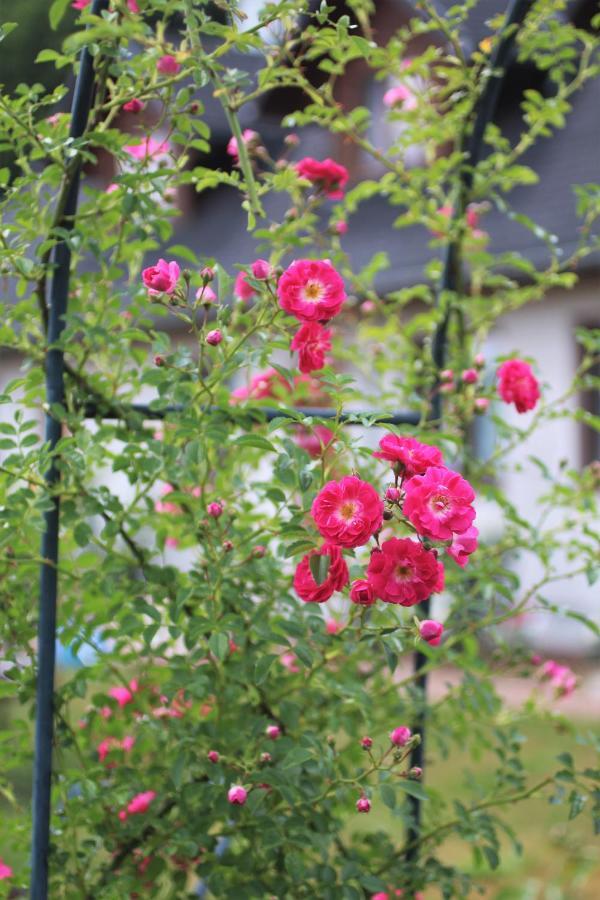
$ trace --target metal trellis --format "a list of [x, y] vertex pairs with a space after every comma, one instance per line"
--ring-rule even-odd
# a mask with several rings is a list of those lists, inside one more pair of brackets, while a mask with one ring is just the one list
[[[63, 238], [55, 245], [47, 327], [46, 386], [47, 411], [45, 426], [45, 439], [52, 454], [52, 463], [44, 478], [52, 494], [51, 507], [45, 515], [45, 530], [42, 538], [37, 652], [38, 658], [33, 786], [33, 810], [31, 877], [31, 900], [47, 900], [50, 839], [56, 626], [57, 615], [60, 499], [60, 469], [56, 449], [62, 430], [61, 420], [53, 414], [53, 404], [62, 404], [64, 399], [64, 350], [57, 345], [65, 326], [71, 265], [69, 242]], [[462, 216], [473, 181], [473, 171], [482, 154], [485, 128], [492, 120], [517, 31], [533, 0], [513, 0], [507, 12], [503, 35], [490, 61], [490, 73], [481, 96], [466, 149], [466, 160], [462, 172], [459, 202], [455, 204], [454, 217]], [[70, 136], [76, 140], [85, 133], [96, 87], [94, 61], [88, 50], [83, 48], [72, 102]], [[86, 418], [118, 419], [131, 414], [158, 419], [180, 410], [176, 405], [156, 410], [153, 405], [138, 404], [117, 406], [94, 401], [85, 405]], [[422, 699], [422, 708], [413, 725], [414, 731], [421, 734], [421, 744], [412, 750], [411, 765], [423, 767], [425, 748], [427, 673], [427, 657], [417, 650], [414, 657], [416, 685]], [[420, 417], [413, 410], [378, 414], [370, 411], [344, 413], [340, 419], [348, 426], [359, 425], [365, 416], [382, 424], [416, 425]], [[460, 246], [455, 239], [446, 248], [440, 297], [459, 290]], [[66, 233], [74, 227], [78, 199], [80, 160], [76, 166], [59, 225]], [[411, 821], [407, 836], [407, 860], [417, 857], [422, 802], [416, 797], [410, 797]], [[434, 338], [433, 357], [438, 371], [444, 367], [450, 310], [448, 306]], [[299, 414], [327, 419], [337, 417], [336, 410], [316, 408], [297, 409]], [[431, 406], [430, 420], [439, 426], [442, 414], [441, 394], [436, 392]], [[287, 415], [276, 408], [259, 412], [263, 421]], [[108, 6], [108, 0], [94, 0], [90, 11], [99, 16]], [[420, 606], [425, 618], [428, 614], [429, 604], [428, 600]]]

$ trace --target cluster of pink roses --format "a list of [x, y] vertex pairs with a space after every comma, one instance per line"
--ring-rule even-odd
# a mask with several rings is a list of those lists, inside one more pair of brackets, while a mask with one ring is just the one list
[[[407, 606], [418, 604], [444, 587], [444, 568], [432, 543], [439, 543], [462, 568], [466, 565], [470, 554], [476, 549], [478, 532], [475, 526], [474, 492], [470, 484], [458, 473], [445, 466], [439, 449], [410, 437], [389, 434], [382, 438], [374, 457], [390, 462], [395, 478], [395, 486], [387, 488], [383, 499], [372, 485], [353, 475], [326, 484], [314, 499], [311, 510], [316, 527], [325, 541], [322, 546], [309, 552], [298, 565], [294, 577], [294, 588], [304, 602], [324, 602], [348, 584], [349, 574], [341, 550], [364, 546], [374, 536], [377, 545], [371, 552], [365, 578], [357, 580], [351, 586], [350, 599], [359, 605], [370, 606], [379, 598], [385, 602]], [[385, 520], [394, 520], [416, 532], [417, 539], [391, 537], [380, 543], [378, 536]], [[420, 636], [433, 645], [440, 642], [442, 625], [428, 620], [421, 623]]]

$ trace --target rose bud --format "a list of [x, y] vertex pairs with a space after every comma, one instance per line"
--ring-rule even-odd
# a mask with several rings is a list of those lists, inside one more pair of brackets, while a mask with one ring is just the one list
[[216, 346], [222, 342], [223, 338], [222, 332], [218, 329], [215, 329], [208, 332], [206, 336], [206, 343], [212, 346]]
[[372, 585], [366, 579], [359, 579], [352, 582], [350, 593], [350, 598], [353, 603], [364, 606], [372, 606], [376, 601]]
[[402, 747], [406, 745], [412, 736], [411, 730], [405, 726], [401, 726], [394, 729], [389, 735], [391, 743], [395, 746]]
[[359, 813], [366, 813], [370, 812], [371, 806], [371, 802], [367, 797], [363, 796], [358, 799], [356, 803], [356, 808]]

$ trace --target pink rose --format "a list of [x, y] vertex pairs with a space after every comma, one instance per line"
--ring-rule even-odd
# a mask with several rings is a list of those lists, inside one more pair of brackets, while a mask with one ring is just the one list
[[[239, 162], [239, 152], [237, 139], [233, 136], [229, 140], [226, 151], [233, 158], [235, 162]], [[242, 133], [242, 139], [245, 146], [253, 144], [260, 138], [257, 132], [250, 129], [245, 129]]]
[[533, 373], [530, 365], [521, 359], [512, 359], [504, 362], [498, 369], [498, 391], [502, 400], [507, 403], [514, 403], [518, 413], [524, 413], [535, 408], [537, 402], [540, 398], [539, 384]]
[[232, 391], [230, 396], [232, 404], [241, 400], [275, 398], [277, 387], [284, 387], [289, 391], [289, 386], [281, 374], [274, 369], [269, 369], [264, 372], [258, 374], [251, 379], [249, 387], [243, 386]]
[[273, 267], [269, 264], [267, 260], [261, 259], [256, 259], [251, 266], [252, 276], [258, 280], [267, 280], [273, 275]]
[[276, 725], [270, 725], [266, 727], [265, 733], [268, 738], [272, 740], [277, 740], [281, 735], [281, 729]]
[[9, 879], [9, 878], [13, 877], [13, 869], [9, 865], [5, 863], [3, 859], [0, 856], [0, 881]]
[[86, 8], [90, 4], [91, 0], [74, 0], [71, 4], [72, 8], [76, 10], [82, 10]]
[[464, 532], [453, 536], [452, 543], [447, 549], [447, 553], [451, 556], [462, 569], [467, 565], [468, 557], [477, 549], [478, 541], [478, 529], [474, 526], [472, 526]]
[[359, 813], [368, 813], [371, 808], [371, 802], [367, 797], [363, 796], [356, 801], [356, 808]]
[[408, 606], [412, 606], [421, 602], [440, 589], [440, 581], [443, 576], [443, 568], [438, 561], [434, 552], [426, 549], [419, 543], [408, 538], [392, 538], [383, 542], [380, 549], [372, 551], [367, 571], [367, 578], [372, 585], [375, 595], [385, 602]]
[[386, 434], [379, 442], [379, 451], [373, 452], [373, 457], [389, 461], [393, 467], [398, 466], [400, 473], [406, 478], [410, 478], [415, 475], [422, 474], [431, 466], [443, 466], [443, 459], [440, 450], [436, 447], [422, 443], [414, 438], [407, 436], [398, 436], [394, 434]]
[[330, 635], [334, 635], [340, 632], [343, 628], [343, 624], [333, 619], [326, 620], [325, 627], [326, 633]]
[[409, 727], [401, 726], [394, 729], [389, 735], [391, 743], [395, 746], [402, 747], [406, 745], [413, 735]]
[[246, 272], [240, 271], [236, 277], [234, 285], [234, 292], [237, 297], [244, 302], [247, 301], [257, 294], [257, 292], [247, 281]]
[[134, 700], [133, 693], [128, 688], [121, 686], [112, 687], [108, 692], [108, 696], [117, 701], [118, 705], [122, 708]]
[[335, 438], [333, 432], [323, 425], [315, 425], [310, 430], [300, 425], [296, 430], [294, 436], [295, 443], [307, 452], [311, 457], [316, 458], [320, 457]]
[[137, 98], [133, 98], [133, 99], [127, 102], [123, 106], [123, 110], [126, 112], [137, 113], [141, 112], [144, 108], [144, 102]]
[[406, 110], [411, 110], [417, 108], [417, 100], [413, 92], [406, 85], [399, 85], [389, 89], [384, 93], [383, 102], [386, 107], [391, 108], [398, 106], [403, 106]]
[[127, 0], [127, 6], [129, 10], [132, 14], [136, 14], [140, 12], [140, 8], [137, 2], [137, 0]]
[[325, 354], [331, 350], [331, 330], [327, 330], [317, 322], [304, 322], [296, 333], [291, 342], [291, 350], [299, 352], [299, 368], [303, 374], [322, 369], [325, 364]]
[[334, 228], [335, 232], [340, 236], [346, 234], [348, 230], [348, 225], [345, 220], [341, 220], [336, 222]]
[[314, 499], [311, 510], [311, 514], [320, 533], [327, 541], [343, 547], [351, 548], [361, 546], [367, 543], [373, 534], [380, 530], [383, 520], [383, 502], [374, 487], [356, 476], [345, 476], [339, 481], [330, 481], [321, 490]]
[[207, 753], [207, 757], [210, 762], [214, 764], [218, 763], [220, 758], [220, 754], [216, 751], [212, 750]]
[[282, 666], [287, 669], [290, 673], [294, 674], [300, 672], [300, 668], [297, 663], [297, 659], [296, 655], [292, 652], [285, 652], [280, 656], [279, 660]]
[[147, 812], [157, 795], [155, 791], [150, 790], [145, 792], [140, 793], [134, 796], [127, 807], [127, 813], [130, 815], [142, 814]]
[[465, 370], [461, 374], [461, 378], [464, 384], [475, 384], [478, 380], [478, 371], [474, 368], [470, 368]]
[[177, 75], [181, 68], [181, 64], [177, 62], [174, 56], [169, 54], [164, 55], [157, 61], [156, 66], [158, 72], [163, 75]]
[[[299, 597], [305, 602], [313, 602], [322, 603], [329, 599], [336, 590], [340, 590], [348, 583], [349, 577], [348, 569], [338, 546], [326, 543], [321, 548], [312, 550], [301, 560], [296, 569], [293, 581], [294, 588]], [[321, 583], [317, 583], [310, 568], [310, 559], [316, 556], [322, 556], [330, 558], [325, 577]]]
[[339, 313], [346, 299], [344, 284], [342, 279], [329, 261], [303, 259], [294, 261], [282, 275], [278, 282], [277, 289], [280, 306], [287, 312], [303, 322], [317, 322], [331, 319]]
[[101, 741], [98, 745], [96, 749], [98, 754], [99, 762], [103, 763], [107, 756], [110, 751], [117, 743], [116, 738], [110, 737]]
[[148, 159], [158, 159], [167, 155], [170, 151], [170, 146], [168, 141], [159, 141], [151, 137], [146, 137], [141, 143], [132, 145], [124, 145], [123, 150], [134, 158], [140, 161], [145, 161]]
[[207, 511], [208, 515], [214, 518], [219, 518], [222, 514], [224, 510], [222, 502], [216, 501], [212, 501], [207, 506]]
[[419, 624], [419, 635], [423, 640], [432, 646], [436, 646], [440, 644], [444, 628], [440, 622], [433, 620], [422, 620]]
[[150, 295], [156, 296], [165, 293], [171, 296], [176, 289], [180, 274], [180, 266], [174, 261], [167, 263], [162, 257], [154, 266], [144, 269], [142, 273], [142, 279], [144, 284], [147, 288]]
[[295, 164], [296, 171], [300, 177], [309, 181], [323, 192], [331, 199], [342, 199], [344, 195], [343, 189], [349, 178], [348, 169], [329, 158], [319, 161], [311, 157], [306, 157]]
[[369, 750], [373, 747], [373, 739], [369, 736], [364, 736], [360, 741], [360, 745], [362, 749]]
[[223, 338], [222, 332], [218, 329], [215, 329], [208, 332], [206, 336], [206, 343], [212, 346], [217, 346], [222, 342]]
[[228, 792], [228, 802], [233, 805], [244, 805], [247, 799], [247, 791], [242, 785], [233, 785]]
[[416, 475], [407, 482], [403, 512], [415, 527], [420, 535], [436, 540], [451, 540], [455, 534], [462, 534], [471, 526], [476, 514], [472, 505], [475, 495], [471, 485], [458, 473], [444, 467], [429, 467], [424, 475]]
[[218, 301], [217, 296], [212, 288], [208, 285], [204, 285], [198, 289], [195, 295], [197, 301], [207, 306], [209, 306]]
[[357, 579], [352, 583], [350, 593], [350, 600], [357, 605], [370, 606], [376, 602], [376, 598], [371, 583], [364, 579]]

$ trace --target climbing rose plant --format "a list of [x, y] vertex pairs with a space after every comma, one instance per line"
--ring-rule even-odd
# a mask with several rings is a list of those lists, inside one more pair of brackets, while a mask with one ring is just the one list
[[[94, 56], [97, 88], [88, 126], [80, 140], [68, 137], [67, 88], [22, 87], [1, 101], [3, 216], [0, 253], [5, 292], [0, 338], [16, 371], [2, 393], [0, 496], [1, 696], [10, 700], [2, 792], [11, 810], [0, 822], [0, 894], [27, 886], [30, 807], [10, 786], [30, 763], [39, 555], [50, 453], [39, 434], [53, 246], [66, 238], [72, 253], [71, 290], [60, 347], [66, 351], [66, 397], [49, 411], [64, 424], [59, 447], [61, 519], [59, 639], [83, 664], [59, 673], [56, 688], [51, 886], [52, 898], [184, 897], [263, 898], [465, 897], [474, 876], [447, 863], [446, 840], [470, 845], [480, 875], [495, 867], [513, 835], [502, 819], [507, 806], [539, 796], [561, 804], [572, 819], [586, 807], [598, 818], [600, 791], [583, 760], [590, 737], [557, 732], [557, 762], [542, 781], [533, 781], [521, 760], [523, 710], [505, 708], [493, 684], [496, 670], [533, 678], [528, 715], [549, 682], [557, 698], [577, 688], [569, 667], [535, 656], [502, 628], [511, 619], [551, 607], [544, 588], [582, 573], [595, 577], [597, 467], [547, 469], [538, 525], [527, 521], [500, 488], [520, 442], [553, 416], [585, 416], [569, 402], [579, 388], [597, 386], [598, 333], [581, 331], [582, 361], [568, 396], [550, 401], [525, 341], [506, 359], [486, 355], [486, 337], [502, 314], [577, 283], [577, 264], [594, 246], [598, 188], [579, 188], [580, 242], [567, 257], [534, 221], [518, 221], [549, 249], [548, 264], [539, 270], [516, 251], [492, 255], [484, 219], [493, 206], [512, 223], [511, 189], [537, 177], [521, 160], [526, 148], [564, 123], [574, 92], [597, 74], [594, 37], [560, 20], [561, 2], [534, 3], [516, 39], [518, 57], [544, 71], [554, 86], [549, 99], [530, 89], [522, 100], [522, 135], [513, 145], [492, 125], [468, 190], [463, 151], [503, 28], [501, 15], [482, 45], [467, 54], [459, 39], [468, 8], [455, 5], [442, 20], [428, 0], [385, 44], [377, 43], [368, 0], [350, 2], [351, 16], [296, 0], [268, 3], [251, 26], [235, 3], [197, 4], [187, 0], [112, 0], [99, 16], [87, 0], [49, 4], [51, 27], [70, 14], [74, 27], [62, 50], [39, 54], [69, 74], [86, 45]], [[181, 192], [217, 189], [237, 192], [256, 253], [231, 267], [172, 239]], [[402, 228], [418, 223], [432, 252], [420, 284], [382, 292], [379, 277], [390, 261], [382, 249], [360, 270], [345, 251], [345, 237], [376, 195], [395, 208], [397, 233], [380, 235], [383, 246], [402, 245]], [[369, 137], [370, 111], [338, 103], [337, 84], [358, 59], [376, 79], [395, 82], [382, 99], [394, 136], [382, 147]], [[246, 109], [278, 88], [296, 89], [279, 149], [268, 150], [259, 131], [242, 127]], [[411, 666], [417, 649], [426, 673], [451, 663], [462, 675], [441, 699], [430, 705]], [[79, 162], [91, 172], [99, 159], [113, 161], [112, 181], [85, 177], [75, 221], [64, 223], [63, 206]], [[220, 168], [204, 166], [212, 138], [203, 105], [221, 104], [229, 162]], [[466, 748], [474, 755], [463, 782], [442, 791], [436, 778], [439, 761]], [[378, 175], [360, 182], [336, 156], [350, 146], [379, 165]], [[496, 428], [496, 447], [486, 459], [473, 453], [470, 434], [482, 415]], [[543, 573], [534, 585], [520, 585], [512, 560], [526, 547]], [[450, 243], [461, 264], [458, 286], [443, 290], [440, 251]], [[498, 760], [493, 784], [477, 777], [477, 757], [484, 748]], [[316, 159], [308, 135], [330, 136], [328, 157]], [[499, 528], [486, 536], [478, 514], [487, 504]], [[433, 348], [440, 323], [447, 324], [443, 364]], [[422, 766], [414, 763], [423, 721], [428, 734]], [[397, 410], [410, 410], [414, 426], [388, 424]], [[420, 146], [423, 162], [406, 168], [406, 149]], [[226, 62], [234, 50], [249, 72]]]

